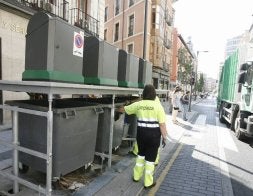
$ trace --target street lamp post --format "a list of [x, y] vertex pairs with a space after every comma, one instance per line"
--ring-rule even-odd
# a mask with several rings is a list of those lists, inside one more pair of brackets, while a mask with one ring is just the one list
[[194, 73], [192, 70], [191, 74], [190, 83], [190, 93], [189, 102], [189, 106], [188, 111], [191, 112], [191, 108], [192, 98], [192, 86], [193, 86], [195, 82], [195, 80], [194, 76], [195, 78]]
[[199, 58], [198, 60], [199, 54], [199, 53], [203, 52], [204, 53], [205, 52], [206, 53], [210, 51], [204, 50], [202, 51], [197, 51], [196, 59], [197, 61], [195, 69], [195, 77], [194, 92], [194, 97], [195, 95], [194, 99], [195, 101], [197, 96], [196, 92], [197, 94], [197, 90], [196, 87], [197, 89], [197, 85], [198, 77], [197, 79], [198, 73], [198, 62]]

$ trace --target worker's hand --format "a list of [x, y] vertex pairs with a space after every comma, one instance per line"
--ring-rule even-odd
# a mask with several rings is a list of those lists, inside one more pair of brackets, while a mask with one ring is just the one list
[[162, 140], [162, 147], [163, 149], [166, 145], [166, 139], [164, 137]]
[[125, 106], [120, 106], [116, 111], [120, 113], [124, 113], [125, 112], [124, 107]]

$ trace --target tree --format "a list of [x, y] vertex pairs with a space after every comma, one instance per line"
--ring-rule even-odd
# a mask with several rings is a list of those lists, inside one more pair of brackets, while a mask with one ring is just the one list
[[197, 91], [202, 92], [204, 87], [204, 77], [202, 73], [201, 72], [199, 80], [197, 80]]
[[190, 56], [186, 48], [181, 47], [178, 51], [178, 79], [181, 84], [185, 84], [185, 85], [189, 84], [189, 82], [192, 76], [193, 62], [191, 57], [190, 59]]

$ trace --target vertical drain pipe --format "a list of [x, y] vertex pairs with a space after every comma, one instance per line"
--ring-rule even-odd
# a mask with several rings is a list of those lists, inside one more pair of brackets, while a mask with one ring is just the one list
[[146, 49], [147, 35], [147, 18], [148, 4], [148, 0], [145, 0], [145, 9], [144, 13], [145, 11], [144, 16], [144, 30], [143, 45], [143, 59], [146, 60]]

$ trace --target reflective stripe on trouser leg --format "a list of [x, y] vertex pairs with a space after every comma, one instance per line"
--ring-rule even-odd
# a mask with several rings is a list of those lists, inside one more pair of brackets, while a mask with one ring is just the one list
[[153, 183], [153, 177], [154, 171], [155, 165], [154, 167], [154, 162], [152, 162], [146, 161], [145, 166], [145, 171], [144, 182], [144, 186], [147, 187], [151, 186]]
[[132, 149], [133, 154], [138, 155], [138, 146], [136, 141], [135, 140], [133, 147], [133, 151]]
[[139, 181], [141, 178], [143, 174], [144, 168], [145, 158], [144, 156], [140, 156], [138, 155], [136, 159], [136, 163], [134, 168], [133, 171], [133, 176], [134, 180]]
[[158, 165], [160, 157], [159, 152], [160, 152], [160, 148], [158, 148], [157, 157], [156, 155], [155, 165]]

